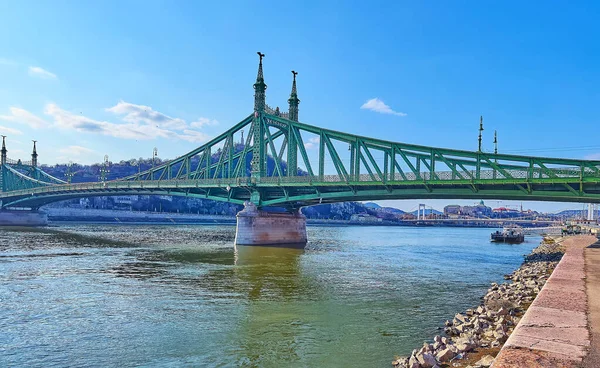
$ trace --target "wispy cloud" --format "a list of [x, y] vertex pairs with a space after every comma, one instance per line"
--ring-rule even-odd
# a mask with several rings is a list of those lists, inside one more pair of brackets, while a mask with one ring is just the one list
[[190, 123], [190, 126], [196, 128], [201, 128], [207, 126], [212, 126], [217, 125], [220, 123], [216, 120], [203, 117], [199, 117], [196, 121]]
[[[116, 123], [97, 120], [65, 110], [54, 104], [46, 104], [45, 113], [53, 118], [53, 125], [61, 129], [74, 130], [81, 132], [99, 134], [124, 139], [147, 140], [161, 138], [201, 143], [208, 140], [209, 136], [204, 133], [188, 128], [184, 120], [170, 117], [155, 111], [151, 107], [121, 102], [115, 106], [106, 110], [126, 116], [123, 119], [124, 123]], [[167, 126], [172, 128], [167, 130]]]
[[210, 136], [202, 132], [194, 130], [186, 129], [180, 134], [175, 135], [179, 139], [184, 140], [190, 142], [195, 142], [199, 143], [208, 141], [210, 137]]
[[47, 122], [28, 111], [21, 108], [15, 107], [10, 107], [10, 115], [0, 115], [0, 120], [10, 121], [22, 124], [26, 124], [35, 129], [37, 129], [48, 126]]
[[361, 109], [365, 109], [384, 114], [389, 114], [399, 116], [406, 116], [406, 113], [394, 111], [390, 106], [386, 105], [383, 101], [378, 98], [372, 98], [365, 102], [361, 107]]
[[[124, 139], [147, 140], [163, 138], [199, 143], [206, 142], [210, 137], [199, 129], [204, 126], [214, 125], [219, 122], [206, 118], [201, 118], [189, 125], [182, 119], [172, 117], [154, 110], [150, 106], [138, 105], [122, 101], [116, 105], [105, 110], [120, 115], [121, 121], [117, 122], [98, 120], [70, 111], [63, 109], [54, 103], [47, 104], [44, 109], [44, 114], [48, 116], [47, 120], [43, 119], [28, 111], [17, 107], [9, 107], [10, 114], [0, 116], [0, 120], [8, 121], [28, 125], [35, 129], [52, 127], [64, 130], [73, 130], [79, 132], [104, 135]], [[23, 134], [19, 130], [5, 126], [0, 126], [0, 131], [12, 134]]]
[[19, 130], [3, 126], [0, 126], [0, 133], [7, 134], [12, 134], [21, 135], [24, 133]]
[[19, 64], [15, 61], [10, 59], [0, 57], [0, 65], [15, 66]]
[[306, 149], [310, 149], [314, 148], [318, 145], [320, 141], [320, 137], [317, 136], [309, 139], [308, 142], [304, 143], [304, 145]]
[[154, 110], [148, 106], [134, 104], [123, 101], [120, 101], [117, 105], [106, 109], [108, 111], [118, 115], [123, 115], [122, 120], [126, 122], [137, 124], [138, 123], [144, 123], [152, 125], [162, 128], [180, 130], [185, 129], [187, 126], [184, 120], [178, 118], [174, 118]]
[[57, 78], [56, 74], [50, 72], [40, 67], [29, 66], [29, 75], [34, 77], [38, 77], [44, 79], [57, 79]]
[[67, 161], [76, 159], [77, 162], [84, 163], [97, 162], [99, 154], [97, 151], [81, 146], [73, 145], [61, 148], [57, 151], [61, 154], [57, 158], [58, 160]]
[[91, 149], [85, 147], [74, 145], [73, 146], [69, 146], [64, 148], [59, 149], [60, 153], [72, 155], [76, 156], [84, 154], [94, 153], [95, 151]]
[[62, 109], [58, 105], [50, 103], [46, 107], [44, 112], [52, 118], [56, 127], [67, 130], [74, 130], [80, 132], [100, 134], [118, 138], [131, 139], [151, 139], [159, 137], [168, 138], [174, 135], [169, 131], [145, 124], [143, 125], [130, 123], [128, 124], [118, 124], [110, 122], [97, 120]]

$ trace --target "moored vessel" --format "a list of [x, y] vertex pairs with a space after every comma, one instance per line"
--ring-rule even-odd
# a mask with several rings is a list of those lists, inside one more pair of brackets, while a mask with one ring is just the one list
[[514, 228], [506, 228], [501, 231], [497, 231], [491, 234], [491, 242], [498, 242], [511, 243], [516, 244], [524, 242], [524, 233], [520, 229]]

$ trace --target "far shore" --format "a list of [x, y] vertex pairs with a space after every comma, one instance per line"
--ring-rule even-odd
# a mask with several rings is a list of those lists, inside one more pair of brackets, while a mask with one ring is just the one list
[[[151, 212], [104, 209], [58, 208], [47, 208], [41, 210], [47, 213], [50, 225], [79, 223], [84, 224], [120, 224], [143, 225], [147, 224], [166, 225], [208, 225], [212, 224], [229, 225], [236, 225], [236, 216], [185, 213]], [[508, 224], [517, 223], [525, 227], [544, 227], [554, 225], [548, 222], [522, 221], [492, 221], [484, 219], [465, 219], [461, 221], [428, 220], [378, 221], [359, 221], [328, 219], [307, 219], [307, 225], [312, 226], [396, 226], [423, 227], [463, 227], [486, 228], [500, 228]]]

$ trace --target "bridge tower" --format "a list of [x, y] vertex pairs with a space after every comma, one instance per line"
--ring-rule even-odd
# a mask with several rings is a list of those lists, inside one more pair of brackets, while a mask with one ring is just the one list
[[[298, 142], [295, 136], [290, 133], [287, 138], [288, 143], [287, 172], [287, 176], [295, 176], [298, 174], [297, 161], [297, 146]], [[296, 71], [292, 70], [293, 77], [293, 81], [292, 86], [290, 97], [288, 100], [289, 106], [289, 120], [295, 121], [299, 121], [298, 118], [299, 108], [298, 108], [300, 101], [297, 94], [296, 77], [298, 74]]]
[[[245, 203], [244, 209], [237, 214], [237, 220], [235, 245], [265, 246], [303, 247], [307, 244], [306, 223], [306, 217], [297, 209], [290, 212], [273, 212], [260, 208], [260, 194], [258, 190], [252, 189], [250, 200]], [[259, 64], [257, 77], [254, 87], [255, 92], [254, 96], [253, 137], [253, 152], [251, 164], [251, 181], [253, 185], [259, 183], [261, 177], [266, 176], [265, 137], [265, 130], [262, 118], [266, 108], [266, 90], [267, 86], [264, 81], [262, 60], [265, 55], [259, 52]], [[295, 176], [297, 172], [297, 141], [290, 134], [288, 138], [288, 176]], [[289, 120], [298, 121], [298, 107], [299, 101], [296, 90], [296, 72], [292, 70], [293, 76], [292, 91], [289, 100]]]
[[[45, 213], [35, 210], [9, 210], [1, 207], [2, 205], [2, 201], [0, 201], [0, 226], [42, 226], [47, 225], [47, 216]], [[6, 191], [7, 184], [5, 179], [7, 175], [7, 150], [5, 140], [6, 136], [2, 136], [2, 147], [0, 151], [0, 192]], [[34, 145], [32, 157], [32, 165], [35, 169], [37, 165], [37, 154], [34, 140]]]
[[[253, 87], [255, 91], [254, 99], [253, 136], [253, 154], [251, 162], [251, 175], [253, 183], [260, 181], [260, 177], [264, 176], [265, 172], [265, 153], [263, 141], [264, 134], [264, 130], [262, 122], [262, 114], [264, 113], [266, 105], [266, 93], [267, 86], [264, 81], [262, 60], [265, 55], [260, 52], [256, 52], [259, 56], [259, 64], [256, 82]], [[257, 205], [260, 199], [258, 192], [253, 192], [251, 201]]]

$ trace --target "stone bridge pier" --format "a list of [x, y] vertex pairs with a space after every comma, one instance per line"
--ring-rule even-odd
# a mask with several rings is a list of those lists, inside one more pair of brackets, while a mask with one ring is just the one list
[[251, 202], [246, 202], [244, 209], [237, 214], [237, 223], [235, 245], [254, 246], [276, 246], [283, 247], [304, 248], [307, 242], [306, 223], [306, 218], [300, 211], [277, 213], [279, 212], [271, 212], [259, 209]]

